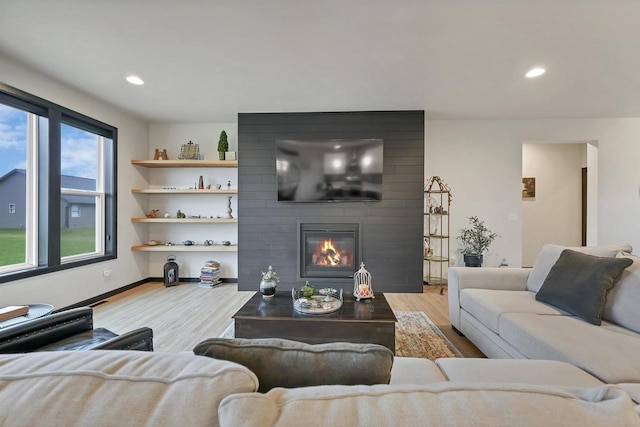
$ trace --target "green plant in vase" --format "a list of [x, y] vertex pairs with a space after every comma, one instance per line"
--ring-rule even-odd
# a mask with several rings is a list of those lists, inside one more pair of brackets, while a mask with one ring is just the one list
[[228, 143], [227, 134], [225, 130], [222, 130], [220, 134], [218, 145], [219, 159], [224, 161], [225, 157], [225, 152], [228, 151], [229, 146]]
[[304, 297], [309, 298], [314, 295], [315, 289], [307, 280], [305, 284], [301, 289], [301, 290], [303, 293]]
[[262, 278], [260, 285], [260, 291], [263, 296], [263, 299], [270, 299], [274, 297], [276, 290], [277, 283], [279, 282], [279, 278], [276, 272], [274, 271], [272, 266], [269, 266], [267, 272], [261, 272]]
[[461, 246], [460, 251], [464, 256], [465, 266], [472, 267], [481, 267], [483, 260], [483, 254], [489, 247], [498, 235], [485, 227], [484, 221], [479, 220], [478, 216], [472, 216], [468, 218], [471, 227], [461, 229], [461, 234], [456, 238]]

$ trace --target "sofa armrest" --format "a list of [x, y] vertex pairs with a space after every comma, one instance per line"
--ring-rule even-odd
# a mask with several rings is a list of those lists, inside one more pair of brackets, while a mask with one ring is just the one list
[[107, 341], [92, 348], [92, 350], [128, 350], [149, 351], [153, 351], [153, 332], [151, 328], [143, 327], [118, 336]]
[[51, 343], [62, 340], [76, 334], [93, 329], [93, 324], [92, 309], [88, 307], [82, 307], [45, 316], [11, 326], [5, 329], [0, 330], [0, 353], [19, 353], [30, 352]]
[[473, 288], [502, 290], [510, 290], [525, 291], [527, 279], [532, 269], [527, 268], [508, 268], [486, 267], [480, 268], [458, 267], [452, 267], [448, 269], [448, 291], [449, 313], [451, 323], [455, 328], [460, 329], [460, 292], [462, 289]]

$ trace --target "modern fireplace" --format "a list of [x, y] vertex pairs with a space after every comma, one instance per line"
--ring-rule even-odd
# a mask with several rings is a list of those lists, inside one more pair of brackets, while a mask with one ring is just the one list
[[299, 222], [298, 227], [298, 264], [299, 278], [308, 280], [320, 278], [327, 279], [342, 279], [353, 278], [354, 273], [359, 267], [361, 256], [360, 223], [309, 223]]

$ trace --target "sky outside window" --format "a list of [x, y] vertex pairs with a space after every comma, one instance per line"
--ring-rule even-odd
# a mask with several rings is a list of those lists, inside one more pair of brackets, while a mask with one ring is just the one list
[[0, 178], [13, 169], [26, 169], [27, 159], [27, 112], [0, 104]]

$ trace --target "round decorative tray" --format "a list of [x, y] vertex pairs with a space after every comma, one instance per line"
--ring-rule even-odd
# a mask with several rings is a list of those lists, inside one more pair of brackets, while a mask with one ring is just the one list
[[13, 318], [0, 322], [0, 329], [30, 320], [38, 318], [48, 314], [54, 309], [53, 305], [49, 304], [28, 304], [29, 310], [26, 315]]
[[333, 289], [321, 289], [322, 294], [317, 293], [318, 291], [309, 297], [304, 297], [301, 291], [292, 290], [293, 307], [297, 311], [304, 314], [311, 314], [315, 315], [332, 313], [340, 309], [343, 303], [342, 294], [342, 288], [339, 292]]

